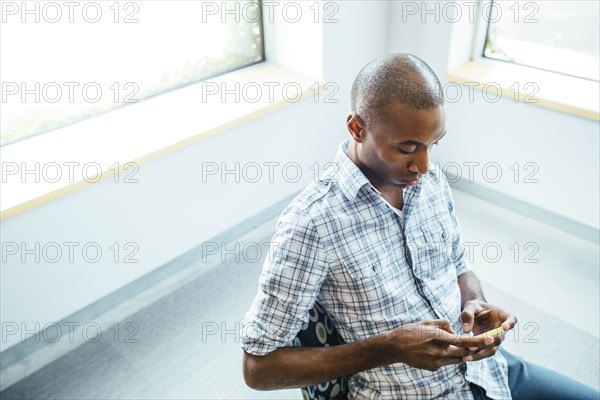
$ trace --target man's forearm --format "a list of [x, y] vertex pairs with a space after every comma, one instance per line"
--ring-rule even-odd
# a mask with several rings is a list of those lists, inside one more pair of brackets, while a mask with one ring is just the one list
[[264, 356], [255, 356], [244, 352], [244, 378], [249, 386], [258, 390], [267, 390], [306, 387], [365, 370], [388, 364], [389, 355], [384, 351], [383, 335], [378, 335], [371, 338], [358, 342], [329, 347], [318, 348], [302, 347], [286, 347], [278, 349]]
[[486, 301], [482, 290], [480, 282], [476, 276], [473, 271], [468, 271], [458, 276], [458, 284], [460, 288], [461, 296], [461, 309], [464, 308], [464, 304], [468, 301], [473, 300], [479, 300]]

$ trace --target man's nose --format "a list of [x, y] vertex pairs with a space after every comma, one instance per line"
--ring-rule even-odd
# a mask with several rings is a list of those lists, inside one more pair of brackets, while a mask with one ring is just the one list
[[409, 170], [412, 172], [417, 173], [421, 175], [423, 175], [427, 173], [429, 166], [428, 157], [428, 153], [426, 152], [420, 152], [420, 153], [413, 161], [409, 166]]

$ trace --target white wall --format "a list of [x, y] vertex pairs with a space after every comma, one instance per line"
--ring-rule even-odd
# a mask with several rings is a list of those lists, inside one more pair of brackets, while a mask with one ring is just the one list
[[[432, 152], [432, 162], [438, 162], [450, 172], [456, 172], [455, 164], [460, 165], [463, 179], [469, 179], [468, 163], [479, 162], [480, 166], [475, 166], [471, 178], [476, 183], [596, 229], [600, 227], [599, 193], [600, 127], [597, 122], [525, 103], [516, 103], [511, 99], [503, 98], [492, 104], [484, 98], [481, 91], [475, 91], [473, 100], [469, 99], [467, 88], [463, 87], [461, 99], [454, 103], [447, 102], [447, 125], [448, 133], [439, 146]], [[463, 18], [452, 24], [445, 18], [441, 7], [437, 23], [434, 14], [425, 14], [421, 7], [415, 12], [409, 2], [418, 6], [423, 3], [397, 1], [392, 4], [390, 11], [390, 26], [389, 51], [413, 53], [427, 62], [443, 81], [448, 68], [451, 44], [455, 49], [462, 47], [469, 53], [470, 42], [464, 36], [467, 7], [463, 6]], [[495, 169], [493, 162], [499, 163], [502, 176], [496, 183]], [[525, 177], [532, 172], [532, 177], [539, 179], [539, 183], [525, 183]], [[458, 31], [464, 43], [453, 41], [452, 35]], [[519, 176], [515, 175], [515, 162], [519, 163]], [[488, 175], [483, 175], [483, 167], [487, 163]], [[530, 167], [524, 168], [527, 162], [536, 163]], [[435, 9], [431, 3], [429, 10]], [[454, 96], [454, 92], [449, 92], [449, 96]], [[452, 64], [456, 64], [455, 56]]]
[[[316, 103], [310, 98], [139, 167], [137, 184], [117, 184], [107, 180], [2, 222], [2, 242], [26, 242], [30, 249], [35, 243], [96, 242], [104, 252], [98, 263], [85, 262], [78, 246], [73, 264], [64, 255], [58, 263], [37, 262], [29, 255], [23, 264], [16, 256], [9, 257], [0, 270], [0, 308], [1, 322], [23, 324], [30, 331], [52, 322], [57, 322], [162, 265], [194, 247], [302, 189], [314, 176], [314, 162], [320, 165], [333, 160], [339, 142], [349, 136], [344, 125], [349, 106], [349, 88], [356, 73], [369, 60], [386, 52], [386, 25], [387, 3], [341, 2], [337, 13], [338, 23], [323, 24], [323, 63], [321, 72], [310, 63], [314, 71], [324, 73], [325, 80], [339, 85], [340, 91], [332, 97], [339, 103]], [[297, 163], [301, 165], [302, 179], [296, 183], [289, 183], [293, 169], [289, 169], [290, 176], [284, 180], [281, 167], [275, 167], [274, 182], [269, 184], [266, 167], [258, 183], [235, 182], [235, 175], [226, 175], [226, 183], [221, 183], [220, 175], [208, 178], [206, 183], [202, 183], [202, 164], [209, 162], [226, 162], [227, 168], [253, 160], [262, 166], [264, 162]], [[139, 247], [137, 264], [113, 263], [110, 247], [114, 243], [136, 242]], [[12, 335], [0, 344], [2, 351], [17, 343], [21, 335]], [[307, 41], [303, 44], [308, 50], [321, 49], [321, 44]], [[293, 57], [287, 57], [286, 63], [293, 63]], [[297, 47], [290, 50], [303, 51]]]

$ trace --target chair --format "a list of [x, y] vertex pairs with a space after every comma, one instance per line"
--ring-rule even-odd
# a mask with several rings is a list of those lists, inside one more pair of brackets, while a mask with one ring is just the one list
[[[308, 323], [299, 331], [293, 342], [294, 346], [303, 347], [322, 347], [333, 346], [345, 343], [333, 325], [331, 320], [322, 306], [317, 301], [314, 306], [310, 311], [310, 315]], [[348, 377], [345, 376], [313, 386], [307, 387], [301, 389], [304, 400], [346, 400], [348, 391]]]

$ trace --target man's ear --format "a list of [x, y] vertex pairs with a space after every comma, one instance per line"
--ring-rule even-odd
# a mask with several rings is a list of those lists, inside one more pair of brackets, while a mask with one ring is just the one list
[[355, 141], [361, 143], [364, 137], [364, 123], [361, 118], [358, 114], [349, 114], [347, 118], [347, 128], [349, 132]]

